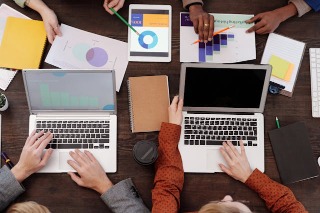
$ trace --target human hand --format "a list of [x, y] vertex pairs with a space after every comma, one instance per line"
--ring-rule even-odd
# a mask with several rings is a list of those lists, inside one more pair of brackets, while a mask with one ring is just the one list
[[169, 123], [175, 124], [177, 125], [181, 125], [182, 121], [182, 116], [183, 100], [177, 96], [176, 95], [173, 99], [171, 104], [168, 109], [169, 109]]
[[123, 7], [125, 0], [104, 0], [104, 2], [103, 6], [107, 12], [111, 14], [112, 16], [113, 14], [113, 12], [109, 9], [112, 8], [116, 11], [117, 11]]
[[75, 152], [69, 152], [70, 156], [75, 160], [68, 160], [68, 164], [76, 170], [79, 176], [72, 172], [68, 172], [72, 180], [80, 186], [92, 189], [96, 191], [101, 194], [102, 194], [109, 190], [113, 185], [109, 179], [101, 166], [94, 156], [90, 152], [85, 150], [84, 152], [78, 151], [80, 150], [75, 150]]
[[226, 142], [223, 143], [223, 147], [220, 148], [220, 151], [226, 161], [228, 165], [228, 167], [222, 164], [218, 164], [223, 172], [227, 173], [227, 174], [235, 179], [240, 181], [244, 183], [249, 177], [252, 173], [252, 170], [249, 163], [246, 155], [244, 146], [242, 141], [240, 141], [241, 152], [240, 154], [237, 150], [229, 140], [226, 144]]
[[48, 132], [41, 131], [36, 134], [34, 130], [27, 139], [21, 153], [20, 158], [17, 164], [12, 168], [12, 172], [16, 178], [20, 183], [32, 174], [36, 172], [45, 166], [53, 151], [52, 149], [48, 149], [42, 157], [43, 151], [47, 145], [52, 139], [53, 137], [52, 133]]
[[53, 10], [47, 8], [40, 12], [40, 14], [42, 17], [46, 31], [48, 39], [48, 41], [52, 44], [54, 40], [56, 35], [61, 36], [62, 36], [62, 34], [60, 30], [60, 28], [57, 17]]
[[199, 34], [199, 39], [201, 42], [205, 42], [205, 43], [212, 40], [214, 28], [214, 17], [203, 10], [202, 5], [197, 4], [189, 6], [190, 18], [193, 23], [194, 29], [197, 34]]
[[246, 21], [246, 23], [250, 23], [257, 22], [254, 26], [247, 30], [248, 34], [249, 33], [254, 31], [259, 34], [264, 34], [274, 32], [276, 28], [280, 25], [280, 23], [297, 14], [297, 10], [296, 6], [292, 3], [289, 3], [289, 4], [285, 6], [272, 11], [261, 13]]
[[247, 33], [250, 33], [255, 31], [258, 34], [265, 34], [274, 32], [276, 29], [280, 24], [282, 22], [278, 15], [278, 13], [274, 10], [275, 11], [271, 11], [258, 14], [245, 22], [248, 23], [248, 24], [256, 22], [256, 23], [254, 26], [247, 30]]

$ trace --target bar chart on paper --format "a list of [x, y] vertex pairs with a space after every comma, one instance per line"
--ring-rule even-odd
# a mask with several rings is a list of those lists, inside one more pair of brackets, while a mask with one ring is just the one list
[[246, 30], [253, 26], [250, 24], [246, 24], [244, 20], [250, 19], [252, 15], [222, 14], [213, 14], [215, 19], [215, 32], [230, 26], [234, 25], [235, 27], [213, 37], [212, 41], [208, 41], [207, 43], [201, 42], [195, 44], [191, 44], [198, 39], [198, 35], [194, 32], [194, 28], [188, 13], [180, 13], [180, 62], [197, 62], [220, 63], [232, 63], [256, 59], [255, 35], [254, 33], [246, 34]]
[[212, 62], [214, 58], [214, 55], [220, 54], [223, 50], [224, 52], [224, 48], [227, 48], [228, 44], [230, 45], [230, 43], [234, 42], [235, 35], [232, 33], [228, 33], [230, 34], [219, 34], [213, 37], [213, 40], [206, 43], [201, 42], [198, 44], [199, 48], [199, 62]]

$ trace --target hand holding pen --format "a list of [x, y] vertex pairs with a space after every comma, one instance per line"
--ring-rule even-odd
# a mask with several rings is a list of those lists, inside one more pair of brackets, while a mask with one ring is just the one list
[[1, 157], [5, 162], [5, 164], [10, 168], [8, 169], [12, 169], [14, 166], [14, 164], [13, 163], [5, 152], [1, 152]]

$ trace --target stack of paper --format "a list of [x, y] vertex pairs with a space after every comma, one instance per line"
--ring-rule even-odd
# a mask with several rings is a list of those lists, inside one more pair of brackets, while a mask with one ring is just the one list
[[279, 93], [289, 97], [292, 97], [294, 87], [298, 74], [298, 73], [303, 56], [306, 44], [302, 42], [283, 36], [274, 33], [270, 33], [268, 38], [266, 46], [262, 57], [261, 64], [271, 64], [273, 67], [272, 75], [270, 81], [281, 85], [286, 87]]

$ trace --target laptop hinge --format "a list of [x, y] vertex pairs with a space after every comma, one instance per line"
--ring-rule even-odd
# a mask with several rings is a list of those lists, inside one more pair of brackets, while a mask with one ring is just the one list
[[207, 111], [209, 112], [205, 111], [207, 112], [201, 111], [187, 111], [188, 114], [225, 114], [240, 115], [253, 115], [256, 113], [242, 112], [211, 112]]

